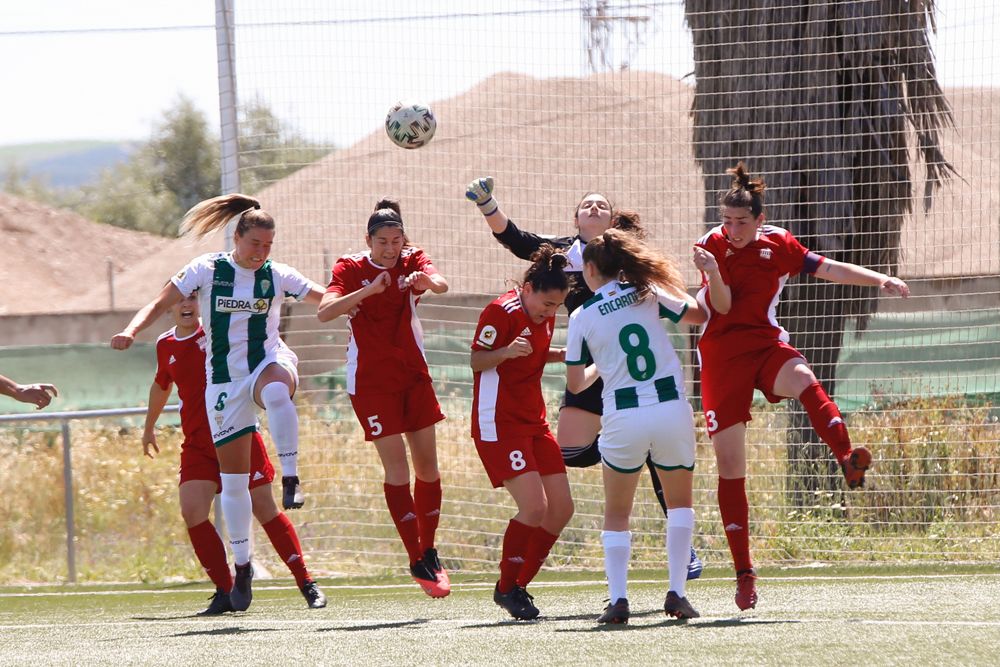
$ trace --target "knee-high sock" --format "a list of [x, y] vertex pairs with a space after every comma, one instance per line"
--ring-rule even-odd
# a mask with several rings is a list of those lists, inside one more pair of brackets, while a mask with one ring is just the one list
[[671, 509], [667, 519], [666, 534], [666, 546], [668, 561], [670, 588], [681, 597], [686, 597], [686, 582], [694, 524], [694, 509], [689, 507]]
[[243, 565], [249, 562], [251, 554], [250, 535], [251, 530], [252, 508], [251, 498], [248, 487], [249, 481], [249, 473], [221, 473], [222, 488], [221, 497], [223, 514], [230, 540], [230, 544], [236, 565]]
[[647, 468], [650, 474], [652, 486], [657, 500], [666, 518], [668, 515], [668, 511], [662, 486], [659, 476], [650, 456], [647, 456], [646, 463]]
[[741, 572], [752, 568], [749, 547], [749, 513], [748, 502], [745, 489], [745, 478], [731, 479], [725, 479], [720, 477], [718, 487], [718, 499], [722, 521], [736, 571]]
[[434, 547], [436, 531], [439, 523], [442, 497], [442, 490], [440, 478], [432, 482], [426, 482], [416, 477], [413, 492], [413, 499], [416, 511], [421, 552]]
[[414, 565], [423, 555], [420, 549], [420, 545], [417, 516], [413, 498], [411, 494], [409, 484], [397, 485], [392, 485], [385, 483], [383, 487], [388, 509], [409, 557], [410, 565]]
[[851, 450], [851, 441], [845, 423], [837, 406], [831, 399], [819, 382], [815, 382], [805, 389], [798, 398], [808, 414], [811, 424], [816, 432], [832, 451], [837, 460], [840, 461], [849, 455]]
[[598, 445], [599, 439], [599, 435], [593, 442], [588, 445], [561, 448], [561, 451], [565, 465], [569, 467], [585, 468], [593, 466], [600, 462], [601, 458]]
[[307, 570], [300, 543], [297, 534], [293, 525], [284, 513], [279, 512], [277, 516], [262, 526], [269, 539], [279, 556], [293, 575], [300, 589], [311, 578]]
[[269, 429], [276, 448], [283, 476], [298, 476], [297, 464], [299, 441], [299, 427], [297, 413], [295, 406], [289, 395], [288, 387], [284, 383], [278, 382], [271, 382], [262, 388], [261, 397], [267, 412]]
[[627, 598], [627, 579], [628, 567], [631, 554], [631, 539], [632, 535], [630, 531], [602, 531], [601, 536], [605, 557], [605, 568], [609, 591], [610, 602], [614, 604], [618, 599]]
[[524, 562], [517, 576], [516, 584], [524, 589], [534, 579], [559, 536], [550, 533], [539, 526], [532, 533], [524, 553]]
[[187, 530], [196, 556], [217, 589], [229, 592], [233, 586], [233, 579], [228, 563], [224, 545], [214, 525], [207, 520]]
[[505, 532], [503, 541], [498, 588], [501, 593], [508, 593], [515, 585], [519, 574], [525, 562], [525, 553], [528, 541], [536, 529], [511, 518]]

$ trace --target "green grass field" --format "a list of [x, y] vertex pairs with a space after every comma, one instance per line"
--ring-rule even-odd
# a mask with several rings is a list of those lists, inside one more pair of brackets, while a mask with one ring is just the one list
[[450, 598], [432, 601], [402, 578], [320, 580], [330, 600], [326, 610], [310, 610], [289, 580], [256, 581], [254, 603], [248, 612], [211, 618], [194, 617], [211, 591], [206, 585], [0, 588], [0, 664], [308, 664], [428, 665], [451, 664], [757, 664], [808, 665], [845, 664], [996, 664], [1000, 649], [1000, 572], [972, 568], [859, 570], [822, 568], [762, 572], [758, 609], [740, 614], [732, 601], [734, 585], [727, 571], [706, 571], [704, 578], [691, 584], [687, 595], [704, 616], [686, 623], [666, 619], [661, 610], [666, 587], [660, 572], [633, 572], [629, 592], [634, 616], [629, 626], [601, 627], [594, 623], [607, 591], [598, 573], [543, 574], [531, 588], [543, 617], [534, 622], [515, 622], [491, 602], [491, 577], [457, 577]]

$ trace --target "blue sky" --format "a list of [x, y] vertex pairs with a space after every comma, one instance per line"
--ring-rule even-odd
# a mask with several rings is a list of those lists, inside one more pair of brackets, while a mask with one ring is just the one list
[[[213, 0], [173, 0], [169, 2], [110, 0], [11, 0], [0, 5], [0, 81], [6, 102], [0, 122], [0, 145], [66, 139], [144, 139], [159, 115], [183, 93], [217, 123], [218, 99]], [[458, 53], [447, 52], [451, 46], [441, 44], [431, 56], [460, 61], [447, 78], [426, 77], [415, 84], [414, 77], [394, 66], [400, 54], [370, 46], [392, 31], [405, 32], [409, 27], [395, 23], [363, 23], [351, 28], [352, 40], [324, 52], [354, 57], [389, 59], [379, 81], [350, 80], [359, 74], [334, 68], [338, 57], [315, 59], [316, 115], [322, 115], [323, 105], [337, 104], [343, 107], [328, 139], [342, 145], [353, 141], [378, 126], [386, 106], [395, 98], [416, 96], [428, 100], [456, 95], [495, 71], [519, 70], [539, 76], [577, 76], [584, 73], [579, 16], [573, 12], [574, 3], [561, 0], [506, 0], [487, 5], [492, 9], [532, 12], [547, 11], [545, 39], [531, 39], [542, 18], [496, 17], [482, 21], [456, 20], [455, 30], [520, 31], [526, 38], [516, 57], [489, 49], [488, 39], [470, 38]], [[938, 0], [939, 35], [935, 42], [940, 80], [947, 86], [1000, 85], [997, 37], [1000, 13], [993, 0]], [[660, 8], [655, 46], [644, 49], [634, 61], [638, 68], [655, 69], [679, 76], [690, 70], [689, 39], [683, 25], [681, 2], [665, 1]], [[442, 0], [413, 8], [413, 3], [391, 0], [378, 3], [337, 0], [337, 17], [390, 17], [415, 13], [469, 13], [469, 2]], [[298, 2], [294, 13], [283, 6], [280, 20], [309, 20], [325, 11], [323, 2]], [[254, 83], [265, 88], [284, 85], [261, 70]], [[236, 0], [238, 21], [246, 18], [254, 0]], [[267, 20], [266, 2], [257, 0], [255, 20]], [[256, 91], [243, 86], [239, 92], [244, 99]], [[372, 90], [364, 96], [345, 91]]]

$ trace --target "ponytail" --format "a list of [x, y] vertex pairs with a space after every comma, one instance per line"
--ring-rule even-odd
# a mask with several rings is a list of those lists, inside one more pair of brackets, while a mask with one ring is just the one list
[[613, 214], [611, 227], [628, 232], [640, 240], [644, 240], [647, 236], [645, 227], [643, 227], [640, 221], [640, 214], [636, 211], [629, 209], [624, 209], [620, 210], [615, 210]]
[[569, 279], [565, 271], [569, 261], [564, 251], [556, 250], [551, 244], [543, 244], [530, 257], [532, 264], [524, 274], [522, 284], [530, 284], [533, 291], [548, 291], [553, 289], [563, 291], [569, 289]]
[[589, 242], [583, 252], [583, 260], [594, 265], [600, 275], [606, 278], [617, 279], [633, 284], [642, 298], [646, 297], [655, 285], [680, 296], [686, 292], [682, 275], [673, 260], [656, 252], [632, 234], [616, 228], [611, 228]]
[[192, 207], [183, 218], [180, 228], [180, 235], [192, 234], [201, 237], [218, 228], [223, 227], [235, 216], [239, 216], [235, 233], [241, 237], [252, 228], [259, 227], [270, 230], [276, 227], [271, 215], [262, 210], [259, 200], [243, 194], [235, 193], [205, 200]]
[[726, 173], [734, 176], [730, 189], [720, 197], [720, 205], [724, 207], [743, 208], [748, 208], [756, 219], [763, 213], [763, 195], [766, 185], [761, 178], [752, 179], [747, 171], [743, 162], [739, 161], [735, 167], [728, 169]]

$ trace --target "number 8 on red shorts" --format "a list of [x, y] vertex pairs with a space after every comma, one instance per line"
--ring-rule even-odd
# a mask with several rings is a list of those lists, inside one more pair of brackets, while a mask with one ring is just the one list
[[511, 437], [498, 441], [486, 441], [475, 439], [477, 451], [494, 488], [503, 486], [504, 481], [529, 472], [537, 472], [542, 476], [565, 473], [566, 469], [559, 446], [550, 431], [547, 430], [542, 434]]

